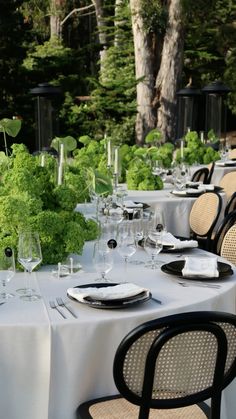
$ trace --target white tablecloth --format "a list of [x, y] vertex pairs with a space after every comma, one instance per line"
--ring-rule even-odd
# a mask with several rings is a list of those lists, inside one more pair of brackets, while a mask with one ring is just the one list
[[[155, 297], [162, 301], [162, 306], [151, 300], [143, 304], [120, 310], [101, 310], [89, 307], [71, 300], [70, 304], [78, 316], [77, 320], [64, 310], [67, 320], [63, 319], [56, 311], [49, 308], [49, 301], [58, 297], [66, 298], [66, 291], [69, 287], [93, 282], [97, 275], [93, 272], [92, 259], [92, 246], [90, 242], [85, 247], [82, 259], [83, 267], [87, 272], [81, 272], [70, 278], [57, 280], [48, 272], [42, 270], [32, 276], [32, 285], [41, 293], [43, 298], [36, 302], [24, 302], [17, 297], [0, 307], [0, 334], [1, 338], [0, 349], [1, 371], [0, 397], [1, 417], [9, 419], [75, 419], [75, 411], [79, 403], [90, 398], [110, 394], [116, 392], [112, 375], [112, 367], [115, 351], [122, 338], [135, 326], [151, 319], [179, 312], [198, 310], [220, 310], [235, 313], [236, 281], [236, 274], [220, 282], [221, 289], [193, 287], [184, 288], [177, 284], [176, 278], [165, 274], [159, 270], [152, 270], [140, 265], [129, 264], [127, 270], [117, 254], [115, 267], [108, 275], [115, 283], [127, 280], [149, 288]], [[235, 419], [236, 402], [235, 397], [236, 381], [225, 392], [222, 405], [222, 419]], [[13, 291], [25, 284], [24, 273], [18, 273], [8, 285], [8, 289]], [[173, 259], [181, 260], [177, 254], [160, 254], [158, 259], [167, 262]], [[147, 257], [142, 249], [132, 259]], [[203, 252], [195, 249], [194, 254]]]

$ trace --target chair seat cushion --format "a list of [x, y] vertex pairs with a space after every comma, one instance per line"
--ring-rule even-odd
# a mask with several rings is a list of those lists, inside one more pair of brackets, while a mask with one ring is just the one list
[[[138, 417], [139, 407], [129, 403], [126, 399], [122, 398], [119, 398], [106, 401], [102, 401], [94, 404], [89, 407], [89, 412], [92, 418], [97, 419], [137, 419]], [[183, 408], [162, 410], [156, 409], [151, 409], [150, 412], [149, 419], [206, 419], [207, 417], [201, 408], [197, 404], [192, 406], [188, 406]]]

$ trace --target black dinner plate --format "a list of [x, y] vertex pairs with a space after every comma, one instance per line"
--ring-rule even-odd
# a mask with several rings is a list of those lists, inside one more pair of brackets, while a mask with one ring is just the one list
[[[214, 185], [214, 187], [213, 191], [218, 192], [224, 191], [223, 190], [223, 188], [217, 185]], [[194, 185], [192, 186], [191, 184], [191, 188], [194, 189], [198, 190], [198, 185], [194, 186]], [[206, 192], [210, 192], [213, 190], [206, 190]], [[204, 187], [204, 184], [203, 185]]]
[[[152, 293], [143, 291], [138, 294], [134, 296], [126, 297], [121, 299], [101, 300], [95, 299], [91, 297], [86, 297], [83, 303], [77, 300], [68, 294], [69, 298], [82, 304], [88, 305], [94, 308], [107, 309], [114, 309], [127, 308], [131, 306], [143, 303], [151, 299]], [[92, 284], [87, 284], [74, 287], [75, 288], [89, 288], [87, 287], [101, 288], [111, 286], [120, 285], [117, 283], [90, 283]]]
[[[233, 274], [233, 271], [230, 265], [226, 263], [218, 261], [217, 264], [218, 265], [219, 277], [198, 277], [200, 276], [194, 277], [188, 277], [184, 276], [184, 278], [187, 278], [193, 280], [217, 280]], [[161, 266], [161, 270], [165, 273], [172, 275], [178, 276], [179, 277], [183, 277], [182, 272], [185, 263], [184, 259], [179, 261], [175, 261], [165, 264]]]
[[233, 162], [226, 162], [223, 164], [216, 164], [216, 166], [221, 167], [228, 167], [235, 166], [236, 165], [236, 161], [231, 161]]
[[180, 190], [179, 194], [178, 192], [172, 192], [174, 191], [170, 192], [175, 196], [182, 197], [182, 198], [189, 197], [197, 197], [201, 195], [204, 191], [197, 191], [196, 189], [196, 192], [188, 192], [187, 189], [185, 194], [180, 193], [182, 192]]
[[162, 251], [160, 252], [165, 253], [181, 253], [179, 252], [184, 253], [186, 250], [186, 252], [190, 250], [191, 249], [196, 248], [198, 247], [193, 246], [189, 246], [191, 245], [181, 248], [173, 248], [173, 246], [169, 245], [164, 245]]

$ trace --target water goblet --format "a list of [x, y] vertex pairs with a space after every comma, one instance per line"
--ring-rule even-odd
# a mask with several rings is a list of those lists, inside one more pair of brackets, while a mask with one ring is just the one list
[[144, 241], [144, 249], [147, 253], [147, 254], [151, 256], [151, 261], [148, 261], [145, 265], [146, 267], [150, 267], [151, 269], [155, 269], [160, 266], [156, 260], [156, 256], [160, 253], [163, 248], [162, 239], [162, 234], [164, 233], [154, 230], [150, 230], [152, 231], [149, 231], [147, 236]]
[[106, 241], [97, 241], [94, 246], [93, 259], [94, 268], [99, 275], [100, 273], [100, 277], [95, 279], [96, 283], [97, 281], [106, 282], [110, 282], [110, 280], [105, 276], [112, 270], [113, 266], [113, 255], [112, 251], [108, 246]]
[[6, 292], [6, 285], [13, 277], [15, 273], [15, 261], [14, 254], [13, 250], [9, 247], [0, 250], [0, 279], [2, 284], [3, 290], [0, 295], [1, 299], [5, 301], [15, 296], [13, 294]]
[[133, 225], [132, 221], [126, 221], [122, 223], [121, 223], [119, 231], [118, 240], [118, 245], [117, 250], [120, 255], [124, 260], [125, 264], [125, 272], [127, 269], [128, 260], [134, 255], [136, 251], [135, 234], [133, 230], [132, 229], [132, 225]]
[[[23, 266], [27, 273], [29, 282], [30, 284], [31, 275], [36, 266], [39, 265], [42, 260], [42, 255], [39, 237], [38, 233], [25, 231], [25, 232], [20, 233], [19, 237], [18, 248], [18, 259], [19, 263]], [[33, 289], [29, 287], [20, 291], [24, 293], [19, 297], [25, 301], [35, 301], [41, 298], [41, 295], [35, 294]]]

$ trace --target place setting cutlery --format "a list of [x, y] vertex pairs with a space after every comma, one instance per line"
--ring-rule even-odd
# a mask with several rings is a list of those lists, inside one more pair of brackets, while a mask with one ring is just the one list
[[64, 307], [74, 318], [77, 318], [77, 316], [70, 306], [62, 300], [63, 299], [59, 297], [57, 298], [56, 299], [58, 306]]
[[49, 301], [50, 308], [53, 309], [57, 310], [60, 315], [65, 319], [67, 318], [60, 308], [59, 308], [54, 301]]
[[53, 301], [49, 301], [50, 308], [53, 309], [57, 310], [60, 315], [65, 319], [67, 319], [67, 316], [66, 316], [61, 308], [65, 308], [74, 318], [77, 318], [77, 316], [70, 306], [67, 305], [62, 299], [63, 298], [57, 297], [56, 300], [57, 304]]
[[203, 283], [201, 282], [191, 281], [191, 283], [184, 281], [177, 281], [177, 283], [183, 287], [190, 287], [192, 286], [208, 288], [219, 289], [222, 287], [220, 285], [216, 284]]

